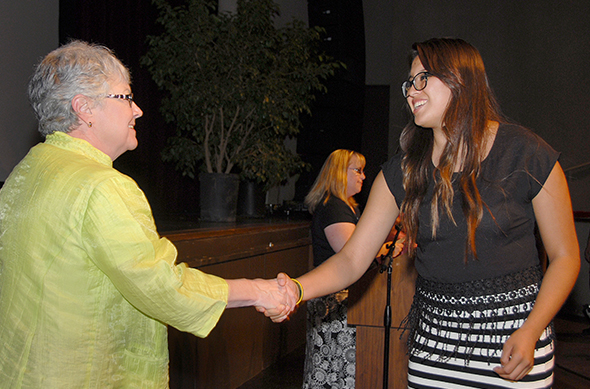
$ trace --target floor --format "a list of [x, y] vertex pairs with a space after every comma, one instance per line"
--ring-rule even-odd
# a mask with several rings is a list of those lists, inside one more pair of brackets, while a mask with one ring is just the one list
[[588, 319], [576, 316], [572, 317], [558, 317], [555, 321], [555, 325], [557, 334], [556, 357], [556, 363], [554, 389], [573, 389], [590, 388], [590, 327]]
[[[553, 389], [573, 389], [590, 388], [590, 324], [586, 318], [575, 316], [559, 317], [554, 320], [557, 334], [555, 379]], [[302, 375], [304, 356], [304, 347], [301, 347], [285, 357], [237, 389], [300, 389], [302, 384]]]

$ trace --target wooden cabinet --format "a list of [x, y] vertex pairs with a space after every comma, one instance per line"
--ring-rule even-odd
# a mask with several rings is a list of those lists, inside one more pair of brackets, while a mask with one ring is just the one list
[[[238, 387], [277, 360], [305, 343], [305, 315], [300, 312], [284, 323], [276, 324], [251, 307], [227, 309], [207, 338], [202, 339], [169, 327], [170, 373], [170, 388], [234, 389]], [[309, 231], [309, 222], [286, 222], [264, 223], [246, 226], [214, 227], [163, 234], [175, 244], [179, 252], [178, 260], [205, 272], [227, 278], [274, 278], [281, 270], [293, 277], [301, 275], [309, 269], [311, 242]], [[299, 310], [306, 310], [304, 305]]]

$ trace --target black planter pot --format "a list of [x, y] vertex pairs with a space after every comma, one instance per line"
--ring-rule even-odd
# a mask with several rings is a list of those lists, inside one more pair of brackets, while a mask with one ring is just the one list
[[237, 202], [239, 186], [239, 177], [235, 174], [207, 173], [202, 173], [199, 175], [200, 189], [200, 220], [214, 222], [232, 222], [236, 221]]
[[241, 181], [239, 190], [237, 211], [239, 216], [251, 218], [264, 218], [266, 210], [265, 206], [266, 196], [266, 191], [264, 191], [263, 186], [253, 181]]

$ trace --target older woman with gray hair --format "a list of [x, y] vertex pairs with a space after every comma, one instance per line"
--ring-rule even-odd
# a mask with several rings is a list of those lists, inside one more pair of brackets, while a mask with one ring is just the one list
[[135, 182], [112, 167], [113, 161], [126, 151], [137, 147], [135, 122], [143, 113], [133, 100], [128, 69], [107, 48], [74, 41], [49, 53], [38, 66], [30, 82], [29, 93], [45, 142], [35, 146], [14, 169], [0, 192], [0, 345], [0, 381], [3, 387], [52, 388], [125, 387], [160, 388], [168, 386], [168, 352], [166, 323], [203, 338], [211, 331], [226, 307], [255, 306], [276, 321], [281, 321], [295, 302], [288, 298], [276, 280], [225, 280], [176, 263], [177, 251], [170, 241], [159, 236], [146, 198]]

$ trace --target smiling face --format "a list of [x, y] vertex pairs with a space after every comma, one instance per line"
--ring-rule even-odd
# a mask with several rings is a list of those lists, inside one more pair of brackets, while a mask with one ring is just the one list
[[[113, 161], [126, 151], [135, 149], [138, 144], [134, 127], [136, 119], [143, 115], [142, 110], [133, 102], [124, 99], [114, 98], [104, 98], [99, 105], [92, 107], [94, 119], [92, 129], [97, 142], [97, 148], [109, 155]], [[121, 81], [113, 81], [109, 83], [110, 87], [108, 94], [119, 95], [127, 95], [131, 93], [130, 85]]]
[[[426, 87], [422, 90], [418, 91], [412, 86], [408, 91], [408, 96], [406, 100], [414, 116], [414, 121], [417, 126], [428, 128], [438, 131], [442, 130], [443, 118], [452, 96], [451, 90], [439, 79], [431, 75], [428, 78]], [[410, 74], [410, 79], [414, 77], [418, 73], [426, 71], [421, 62], [419, 57], [416, 57], [412, 63]]]
[[357, 194], [361, 191], [365, 175], [363, 170], [364, 166], [356, 155], [353, 155], [350, 160], [347, 170], [347, 197], [349, 198]]

